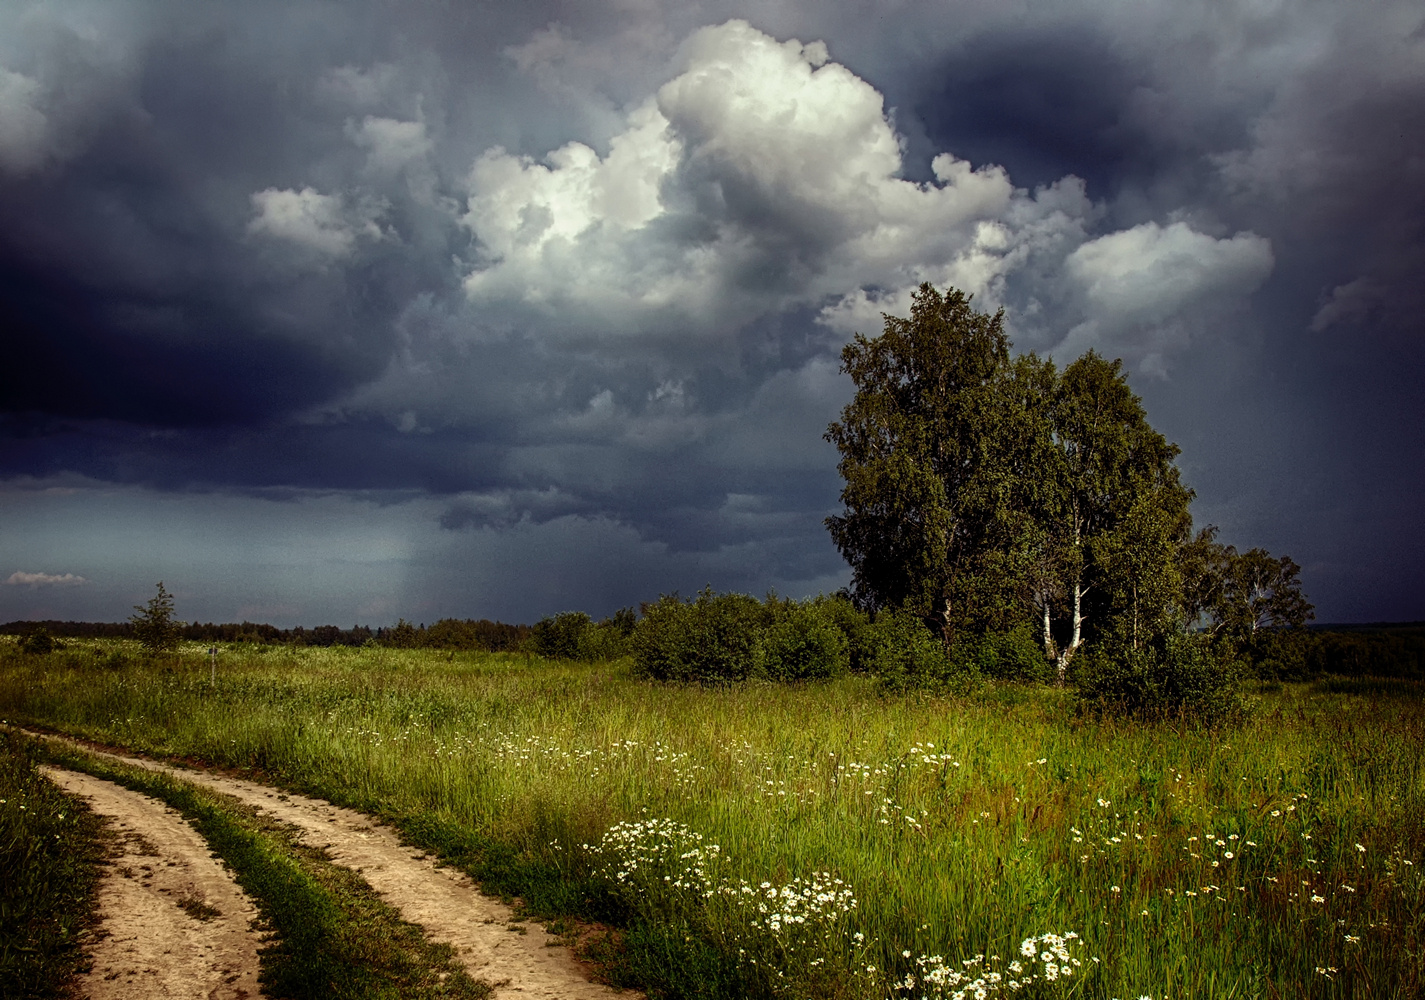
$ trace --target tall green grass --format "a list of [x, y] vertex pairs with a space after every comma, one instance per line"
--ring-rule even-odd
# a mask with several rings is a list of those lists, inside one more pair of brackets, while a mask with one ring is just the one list
[[89, 923], [105, 850], [102, 821], [79, 799], [68, 796], [37, 772], [34, 742], [10, 733], [0, 732], [0, 997], [45, 997], [61, 995], [69, 979], [82, 963], [81, 936]]
[[[522, 897], [535, 912], [602, 917], [624, 926], [622, 941], [605, 948], [610, 976], [669, 996], [824, 993], [883, 997], [926, 956], [1010, 958], [1029, 935], [1077, 931], [1086, 962], [1071, 987], [1091, 997], [1418, 996], [1425, 987], [1425, 770], [1425, 703], [1418, 688], [1371, 693], [1295, 685], [1258, 695], [1253, 721], [1226, 732], [1121, 724], [1076, 716], [1071, 695], [1047, 688], [991, 687], [970, 701], [886, 696], [861, 677], [805, 686], [675, 687], [635, 681], [625, 665], [570, 665], [510, 656], [386, 650], [235, 650], [222, 653], [215, 686], [196, 651], [149, 664], [107, 642], [35, 658], [0, 648], [0, 715], [157, 754], [262, 771], [268, 778], [393, 818], [416, 840], [454, 857], [495, 890]], [[669, 893], [641, 907], [609, 889], [598, 844], [616, 822], [671, 818], [719, 846], [716, 878], [775, 887], [824, 871], [853, 886], [857, 903], [820, 938], [821, 964], [800, 957], [789, 982], [762, 974], [778, 942], [747, 931], [747, 910]]]

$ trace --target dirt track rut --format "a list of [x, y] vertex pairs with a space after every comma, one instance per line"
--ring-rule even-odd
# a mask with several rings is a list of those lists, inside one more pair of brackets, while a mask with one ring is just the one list
[[511, 908], [482, 894], [470, 878], [451, 869], [437, 866], [434, 859], [401, 842], [399, 833], [366, 815], [314, 799], [213, 772], [178, 768], [147, 760], [104, 754], [114, 759], [174, 776], [233, 796], [301, 829], [308, 844], [325, 849], [335, 863], [358, 870], [371, 886], [407, 920], [422, 925], [430, 939], [451, 944], [470, 975], [495, 985], [495, 1000], [522, 998], [545, 1000], [605, 1000], [617, 996], [627, 1000], [638, 995], [589, 982], [585, 968], [540, 925], [518, 923]]
[[44, 767], [45, 775], [67, 791], [87, 800], [94, 811], [110, 819], [119, 844], [97, 894], [102, 935], [87, 948], [92, 966], [76, 983], [82, 995], [96, 1000], [147, 1000], [154, 997], [232, 1000], [260, 996], [257, 982], [259, 937], [250, 929], [258, 910], [212, 856], [204, 839], [175, 811], [153, 799], [81, 772]]

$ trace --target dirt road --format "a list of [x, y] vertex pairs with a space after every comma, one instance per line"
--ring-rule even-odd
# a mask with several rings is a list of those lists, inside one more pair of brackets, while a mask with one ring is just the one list
[[[217, 773], [171, 767], [151, 761], [106, 754], [118, 760], [174, 776], [231, 795], [301, 829], [310, 845], [325, 848], [335, 863], [356, 869], [382, 898], [397, 909], [404, 919], [422, 925], [430, 939], [451, 944], [470, 975], [495, 985], [495, 1000], [605, 1000], [617, 996], [627, 999], [638, 996], [589, 982], [587, 973], [570, 952], [536, 924], [519, 922], [510, 908], [482, 894], [468, 876], [436, 865], [434, 859], [401, 843], [399, 833], [359, 812]], [[146, 826], [136, 828], [146, 835]]]
[[45, 775], [67, 791], [86, 799], [94, 811], [109, 818], [118, 835], [118, 851], [98, 891], [101, 936], [87, 949], [93, 966], [79, 980], [80, 994], [95, 1000], [146, 1000], [153, 997], [232, 999], [258, 996], [258, 937], [250, 928], [258, 910], [212, 856], [204, 839], [175, 811], [153, 799], [83, 773], [44, 767]]

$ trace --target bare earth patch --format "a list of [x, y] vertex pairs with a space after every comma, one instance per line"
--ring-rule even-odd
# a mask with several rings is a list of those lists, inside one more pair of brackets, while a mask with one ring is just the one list
[[324, 849], [335, 863], [357, 870], [386, 902], [396, 908], [404, 919], [422, 926], [431, 940], [451, 944], [470, 975], [494, 985], [496, 999], [533, 998], [540, 1000], [606, 1000], [637, 995], [592, 983], [572, 952], [536, 923], [523, 923], [510, 907], [481, 893], [475, 883], [463, 873], [436, 865], [436, 860], [401, 842], [399, 833], [366, 815], [320, 800], [278, 791], [267, 786], [212, 772], [176, 768], [147, 760], [104, 754], [127, 763], [160, 772], [233, 796], [303, 831], [306, 843]]
[[155, 997], [230, 1000], [258, 996], [258, 936], [251, 927], [258, 910], [212, 856], [205, 840], [175, 811], [153, 799], [87, 774], [44, 766], [43, 774], [67, 791], [86, 799], [94, 811], [108, 818], [119, 837], [117, 850], [98, 892], [100, 930], [86, 951], [93, 965], [76, 983], [81, 994], [94, 1000], [136, 1000]]

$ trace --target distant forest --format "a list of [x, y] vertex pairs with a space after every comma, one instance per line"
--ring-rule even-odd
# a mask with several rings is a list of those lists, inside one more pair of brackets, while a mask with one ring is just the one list
[[[347, 630], [331, 624], [309, 628], [299, 626], [289, 629], [251, 622], [215, 624], [188, 623], [181, 627], [181, 638], [186, 641], [325, 647], [375, 645], [396, 648], [427, 648], [467, 651], [502, 652], [520, 650], [533, 632], [531, 626], [486, 620], [443, 619], [429, 626], [412, 624], [402, 619], [394, 626], [373, 628], [358, 624]], [[27, 635], [41, 629], [58, 638], [131, 638], [135, 636], [133, 622], [103, 623], [46, 620], [42, 621], [15, 621], [0, 626], [0, 634]]]

